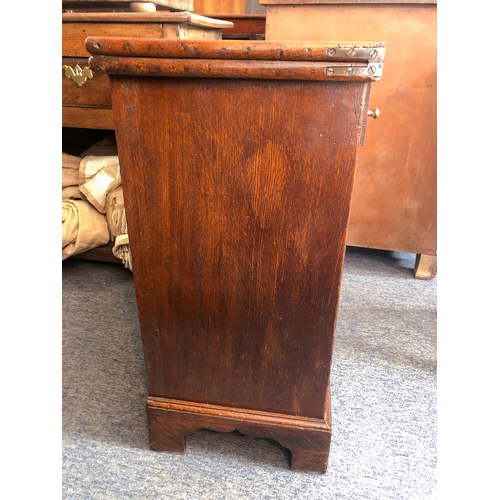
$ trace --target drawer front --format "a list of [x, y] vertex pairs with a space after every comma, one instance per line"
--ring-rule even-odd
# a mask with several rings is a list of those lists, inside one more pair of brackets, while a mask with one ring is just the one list
[[222, 39], [222, 28], [196, 26], [185, 23], [173, 22], [175, 23], [62, 23], [62, 45], [64, 57], [88, 57], [89, 55], [85, 48], [85, 39], [89, 36], [116, 36], [136, 38], [163, 38], [186, 39], [200, 39], [213, 40]]
[[108, 76], [104, 74], [91, 74], [87, 68], [89, 55], [85, 48], [85, 39], [89, 36], [124, 36], [134, 38], [142, 38], [205, 39], [214, 40], [222, 38], [222, 28], [209, 26], [195, 26], [182, 22], [127, 23], [123, 22], [62, 22], [62, 104], [63, 126], [68, 127], [114, 129], [110, 85]]
[[62, 126], [73, 128], [95, 129], [114, 130], [113, 110], [108, 108], [77, 107], [73, 106], [62, 106]]
[[108, 75], [102, 74], [92, 74], [88, 67], [88, 58], [62, 58], [62, 102], [63, 106], [83, 106], [111, 108], [111, 96], [109, 79]]
[[138, 37], [162, 37], [162, 28], [161, 24], [149, 23], [92, 23], [62, 23], [62, 55], [65, 57], [90, 57], [85, 48], [85, 39], [89, 36], [115, 36]]

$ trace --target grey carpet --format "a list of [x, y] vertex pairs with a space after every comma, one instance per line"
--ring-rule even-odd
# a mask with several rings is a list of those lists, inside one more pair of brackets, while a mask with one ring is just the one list
[[147, 389], [132, 273], [119, 265], [73, 259], [63, 262], [62, 281], [63, 290], [62, 495], [63, 499], [312, 499], [423, 500], [436, 498], [436, 389], [437, 367], [436, 353], [437, 279], [426, 281], [413, 279], [414, 254], [347, 248], [331, 378], [333, 432], [328, 472], [321, 475], [292, 472], [289, 468], [290, 453], [272, 440], [200, 430], [188, 437], [186, 455], [152, 452], [149, 447], [145, 407]]

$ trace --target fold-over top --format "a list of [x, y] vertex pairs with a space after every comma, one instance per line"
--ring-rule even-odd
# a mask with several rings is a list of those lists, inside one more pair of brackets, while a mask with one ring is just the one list
[[378, 81], [381, 77], [385, 52], [385, 44], [381, 42], [293, 41], [191, 40], [177, 40], [153, 38], [101, 37], [87, 37], [86, 42], [86, 49], [91, 55], [89, 63], [92, 71], [98, 73], [179, 77], [237, 78], [351, 81]]

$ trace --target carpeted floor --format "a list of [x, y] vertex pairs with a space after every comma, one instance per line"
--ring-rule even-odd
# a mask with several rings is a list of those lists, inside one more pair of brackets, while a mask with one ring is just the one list
[[188, 437], [186, 455], [152, 452], [149, 447], [145, 407], [147, 388], [132, 272], [119, 265], [73, 259], [63, 262], [62, 281], [63, 289], [62, 498], [67, 499], [165, 499], [210, 500], [214, 499], [401, 500], [436, 499], [436, 381], [437, 279], [426, 281], [413, 279], [414, 254], [347, 248], [331, 378], [333, 432], [328, 472], [321, 475], [291, 472], [289, 468], [289, 452], [271, 440], [200, 430]]

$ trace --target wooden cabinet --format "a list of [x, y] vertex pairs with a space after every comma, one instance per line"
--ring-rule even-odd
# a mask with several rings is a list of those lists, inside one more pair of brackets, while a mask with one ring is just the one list
[[[263, 39], [265, 31], [265, 15], [244, 15], [245, 5], [244, 0], [139, 0], [132, 1], [119, 0], [62, 0], [62, 127], [90, 129], [114, 130], [109, 81], [108, 75], [93, 75], [88, 68], [88, 53], [85, 48], [85, 39], [89, 36], [113, 36], [151, 38], [215, 40], [225, 38], [248, 39]], [[153, 5], [154, 12], [141, 12], [140, 6]], [[209, 15], [216, 12], [225, 13], [222, 19], [214, 19]]]
[[230, 21], [218, 20], [188, 12], [159, 11], [154, 13], [114, 12], [67, 12], [62, 14], [62, 46], [63, 50], [62, 93], [62, 127], [88, 128], [114, 130], [109, 81], [108, 75], [93, 75], [88, 68], [88, 53], [85, 49], [85, 40], [89, 35], [100, 36], [155, 37], [181, 40], [186, 39], [222, 39], [222, 29], [230, 29], [235, 25]]
[[209, 14], [245, 14], [245, 0], [193, 0], [193, 8], [194, 12]]
[[[219, 19], [214, 19], [206, 15], [186, 11], [178, 12], [159, 10], [154, 13], [139, 13], [130, 11], [129, 3], [110, 0], [99, 2], [90, 0], [72, 1], [63, 0], [62, 31], [62, 127], [90, 129], [114, 130], [109, 79], [107, 75], [88, 74], [88, 53], [85, 48], [85, 39], [89, 36], [155, 37], [177, 39], [263, 39], [265, 31], [265, 16], [238, 14], [233, 11]], [[155, 0], [159, 8], [162, 4], [193, 6], [186, 0]], [[218, 4], [212, 4], [208, 10], [215, 10]]]
[[331, 435], [330, 398], [330, 372], [357, 149], [364, 136], [371, 82], [381, 77], [384, 44], [360, 44], [355, 47], [334, 43], [311, 43], [216, 41], [133, 40], [91, 37], [87, 42], [91, 70], [98, 74], [109, 74], [131, 249], [134, 259], [134, 276], [148, 381], [147, 411], [152, 449], [183, 453], [186, 435], [202, 427], [225, 432], [237, 429], [244, 434], [273, 438], [292, 451], [292, 469], [323, 473], [327, 468]]
[[[115, 12], [92, 12], [66, 12], [63, 16], [63, 65], [73, 70], [78, 66], [84, 71], [89, 56], [83, 45], [87, 35], [126, 36], [173, 36], [178, 39], [196, 37], [281, 40], [383, 40], [390, 49], [385, 64], [386, 78], [374, 88], [371, 98], [372, 106], [381, 110], [378, 120], [369, 119], [367, 141], [359, 152], [347, 241], [347, 245], [416, 253], [415, 277], [430, 278], [436, 275], [437, 261], [437, 118], [436, 91], [437, 75], [436, 52], [436, 4], [434, 0], [395, 0], [381, 2], [376, 0], [300, 0], [291, 3], [287, 0], [261, 0], [267, 11], [266, 15], [237, 14], [242, 7], [233, 5], [231, 12], [200, 26], [200, 18], [224, 10], [225, 3], [197, 4], [195, 0], [193, 6], [201, 15], [160, 11], [142, 18], [125, 17], [126, 23], [119, 22]], [[63, 74], [63, 127], [114, 130], [108, 75], [96, 75], [80, 87]], [[90, 1], [76, 2], [63, 1], [63, 6], [72, 4], [91, 5]], [[166, 21], [157, 15], [169, 17]]]
[[359, 152], [347, 241], [348, 245], [407, 252], [418, 254], [415, 271], [416, 277], [429, 278], [436, 275], [437, 236], [437, 120], [436, 1], [430, 0], [260, 0], [261, 4], [266, 5], [266, 40], [383, 40], [387, 48], [387, 57], [384, 63], [384, 79], [374, 87], [370, 98], [373, 108], [380, 109], [380, 118], [367, 122], [367, 140]]
[[[104, 137], [91, 132], [102, 130], [105, 135], [113, 135], [114, 127], [109, 79], [107, 75], [89, 73], [88, 62], [89, 55], [85, 48], [85, 38], [90, 35], [99, 36], [156, 37], [182, 40], [194, 38], [201, 39], [219, 39], [224, 38], [247, 39], [263, 39], [265, 30], [265, 15], [224, 14], [223, 19], [214, 19], [210, 16], [192, 13], [194, 3], [190, 0], [153, 0], [157, 10], [153, 13], [135, 12], [131, 10], [131, 3], [117, 0], [63, 0], [62, 27], [62, 105], [63, 149], [69, 148], [76, 155]], [[112, 242], [110, 244], [79, 254], [75, 257], [112, 262], [121, 262], [112, 253]], [[221, 4], [211, 3], [207, 11], [221, 9]], [[184, 9], [170, 12], [169, 8]]]

